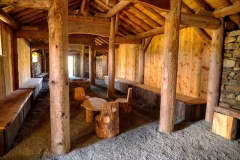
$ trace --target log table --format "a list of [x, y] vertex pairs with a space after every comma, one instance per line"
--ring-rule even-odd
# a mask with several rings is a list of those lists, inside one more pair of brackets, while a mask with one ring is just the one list
[[90, 98], [86, 99], [83, 103], [84, 108], [85, 106], [86, 112], [86, 122], [90, 123], [93, 122], [94, 117], [93, 116], [93, 111], [101, 111], [102, 103], [108, 102], [106, 100], [101, 98], [93, 97], [94, 98]]

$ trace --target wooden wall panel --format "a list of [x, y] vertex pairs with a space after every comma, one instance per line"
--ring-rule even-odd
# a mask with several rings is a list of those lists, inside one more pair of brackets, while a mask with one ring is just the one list
[[30, 53], [31, 55], [30, 48], [30, 43], [24, 39], [20, 38], [17, 39], [18, 55], [18, 62], [19, 78], [19, 85], [20, 85], [26, 81], [30, 78], [31, 78], [31, 64]]
[[0, 59], [0, 81], [0, 99], [4, 98], [6, 96], [12, 92], [13, 90], [13, 50], [12, 45], [13, 47], [13, 32], [11, 28], [9, 26], [2, 22], [0, 22], [1, 28], [1, 35], [2, 49], [2, 53], [3, 55]]
[[115, 61], [116, 65], [115, 76], [120, 78], [124, 78], [132, 81], [136, 81], [137, 83], [138, 77], [138, 61], [139, 49], [139, 45], [137, 44], [121, 44], [117, 50], [116, 48], [116, 52]]
[[[207, 95], [209, 64], [210, 66], [210, 48], [206, 45], [195, 31], [191, 28], [187, 28], [180, 31], [179, 57], [178, 59], [177, 92], [186, 95], [206, 99]], [[162, 63], [163, 55], [164, 35], [160, 35], [158, 36], [154, 36], [145, 54], [144, 80], [144, 84], [160, 88], [162, 81]], [[116, 77], [124, 78], [130, 80], [137, 82], [138, 64], [138, 54], [137, 45], [131, 45], [121, 44], [116, 51]]]

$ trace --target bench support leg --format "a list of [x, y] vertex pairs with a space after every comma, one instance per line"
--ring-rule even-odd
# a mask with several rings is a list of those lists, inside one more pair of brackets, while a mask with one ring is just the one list
[[220, 113], [214, 112], [212, 128], [212, 132], [213, 132], [227, 139], [232, 140], [236, 139], [237, 137], [238, 123], [237, 119], [230, 116], [225, 115]]

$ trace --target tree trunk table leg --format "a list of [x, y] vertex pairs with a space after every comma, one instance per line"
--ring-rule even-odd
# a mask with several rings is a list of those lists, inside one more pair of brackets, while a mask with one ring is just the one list
[[93, 122], [93, 111], [86, 109], [86, 122], [90, 123]]

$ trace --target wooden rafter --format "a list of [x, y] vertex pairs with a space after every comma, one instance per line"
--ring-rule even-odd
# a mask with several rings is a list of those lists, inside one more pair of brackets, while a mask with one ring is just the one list
[[124, 8], [132, 2], [123, 1], [121, 1], [110, 10], [108, 12], [106, 15], [106, 17], [111, 17], [115, 15], [115, 14], [119, 12]]

